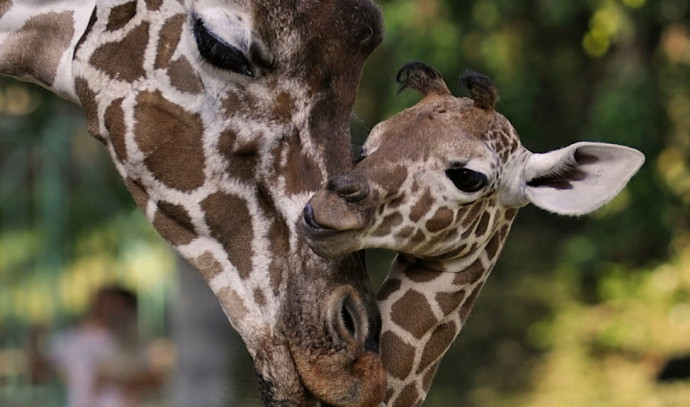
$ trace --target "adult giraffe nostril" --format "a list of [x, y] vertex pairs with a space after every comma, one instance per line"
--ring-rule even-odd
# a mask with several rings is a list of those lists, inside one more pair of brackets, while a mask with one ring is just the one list
[[369, 193], [369, 188], [367, 184], [361, 180], [348, 175], [331, 177], [326, 185], [326, 189], [334, 192], [341, 198], [348, 202], [355, 203], [362, 201]]
[[357, 347], [368, 348], [369, 326], [366, 309], [351, 287], [347, 286], [336, 291], [332, 297], [329, 316], [331, 328], [336, 338], [343, 342]]

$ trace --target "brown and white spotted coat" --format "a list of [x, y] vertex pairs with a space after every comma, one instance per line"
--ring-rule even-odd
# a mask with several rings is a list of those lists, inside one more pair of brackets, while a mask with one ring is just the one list
[[532, 154], [522, 146], [515, 130], [506, 118], [494, 110], [497, 93], [488, 77], [471, 73], [462, 78], [472, 98], [453, 98], [437, 70], [421, 63], [410, 63], [401, 70], [398, 77], [402, 87], [412, 87], [426, 95], [419, 103], [375, 127], [364, 146], [362, 161], [349, 173], [331, 178], [304, 209], [304, 226], [311, 248], [322, 255], [335, 258], [349, 252], [371, 247], [387, 248], [399, 251], [378, 294], [378, 301], [383, 320], [381, 352], [388, 375], [387, 405], [395, 407], [417, 406], [425, 399], [441, 359], [462, 328], [501, 251], [519, 207], [531, 202], [543, 208], [562, 214], [579, 214], [591, 211], [616, 195], [643, 162], [642, 154], [630, 148], [597, 143], [580, 143], [548, 154]]
[[260, 391], [267, 406], [375, 406], [384, 398], [386, 375], [378, 355], [380, 319], [361, 258], [355, 254], [332, 261], [318, 257], [305, 244], [296, 225], [305, 202], [324, 181], [350, 165], [349, 118], [363, 61], [381, 40], [380, 11], [367, 0], [42, 0], [0, 0], [0, 73], [39, 83], [83, 107], [92, 133], [106, 145], [131, 194], [159, 233], [199, 270], [213, 290], [234, 327], [240, 332], [254, 360]]

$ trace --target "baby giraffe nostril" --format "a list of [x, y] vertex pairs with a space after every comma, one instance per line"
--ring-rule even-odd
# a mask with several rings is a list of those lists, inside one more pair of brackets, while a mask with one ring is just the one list
[[356, 203], [364, 199], [368, 194], [369, 190], [367, 185], [363, 181], [347, 176], [337, 176], [329, 179], [326, 189], [334, 192], [341, 198], [348, 202]]

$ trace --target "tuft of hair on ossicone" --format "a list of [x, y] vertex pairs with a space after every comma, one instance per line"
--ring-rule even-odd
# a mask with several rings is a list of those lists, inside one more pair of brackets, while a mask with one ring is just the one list
[[486, 76], [471, 70], [467, 70], [460, 79], [461, 84], [470, 92], [470, 97], [474, 102], [475, 106], [487, 111], [494, 110], [495, 105], [499, 98], [498, 92], [490, 78]]
[[452, 95], [446, 84], [440, 72], [431, 66], [425, 63], [417, 61], [413, 61], [403, 65], [397, 74], [396, 80], [399, 84], [398, 93], [408, 88], [414, 89], [420, 92], [425, 96], [434, 95]]

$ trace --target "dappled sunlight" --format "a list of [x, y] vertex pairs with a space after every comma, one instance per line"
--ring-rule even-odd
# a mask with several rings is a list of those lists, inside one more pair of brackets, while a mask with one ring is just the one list
[[0, 114], [6, 114], [12, 116], [24, 116], [33, 112], [39, 107], [41, 99], [37, 94], [25, 86], [17, 85], [9, 85], [6, 87], [0, 89]]
[[[606, 54], [612, 45], [622, 43], [629, 43], [634, 37], [635, 33], [630, 16], [622, 6], [614, 1], [600, 1], [596, 10], [590, 19], [589, 30], [583, 38], [582, 45], [584, 50], [589, 56], [597, 58]], [[632, 8], [638, 8], [644, 5], [644, 1], [636, 0], [629, 0], [629, 2], [624, 4]]]
[[675, 63], [690, 64], [690, 40], [686, 26], [679, 24], [672, 24], [663, 32], [662, 44], [663, 50], [667, 58]]
[[533, 373], [534, 390], [524, 397], [524, 404], [533, 407], [558, 405], [576, 407], [593, 404], [606, 407], [647, 406], [684, 406], [690, 398], [690, 383], [662, 384], [655, 380], [664, 362], [669, 356], [690, 353], [690, 250], [686, 250], [671, 261], [650, 270], [634, 271], [617, 268], [606, 274], [599, 282], [601, 303], [591, 306], [565, 301], [566, 305], [557, 310], [555, 319], [547, 325], [541, 323], [533, 336], [539, 341], [543, 335], [549, 337], [548, 350]]
[[[94, 292], [100, 287], [109, 284], [117, 283], [134, 289], [142, 296], [156, 295], [160, 291], [170, 290], [174, 275], [175, 266], [172, 250], [154, 234], [145, 230], [150, 227], [142, 214], [134, 213], [133, 215], [113, 220], [111, 224], [104, 224], [97, 230], [77, 241], [77, 245], [86, 244], [89, 248], [89, 252], [78, 256], [64, 266], [62, 270], [34, 270], [32, 278], [19, 280], [14, 283], [7, 283], [0, 286], [0, 296], [4, 303], [2, 314], [4, 318], [17, 319], [26, 323], [53, 323], [57, 317], [76, 316], [84, 313]], [[14, 251], [14, 263], [28, 263], [40, 254], [35, 250]], [[8, 232], [0, 242], [0, 253], [13, 253], [14, 234]], [[118, 242], [127, 242], [125, 251], [107, 244], [111, 240]], [[122, 235], [122, 222], [132, 226], [132, 231]], [[12, 266], [6, 263], [0, 268], [0, 273], [6, 273]], [[116, 235], [105, 238], [112, 233]]]

